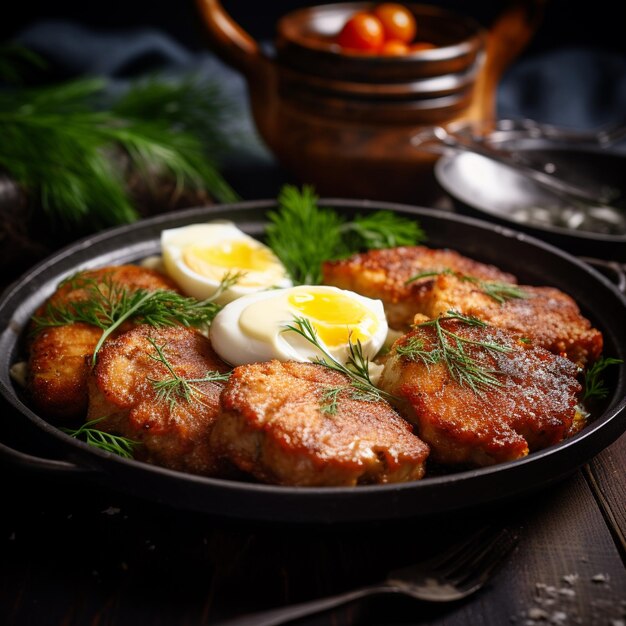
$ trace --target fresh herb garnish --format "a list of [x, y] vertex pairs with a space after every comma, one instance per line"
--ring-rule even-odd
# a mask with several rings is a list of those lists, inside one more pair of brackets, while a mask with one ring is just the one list
[[381, 248], [416, 244], [424, 239], [424, 235], [416, 221], [401, 217], [390, 212], [380, 211], [357, 217], [349, 221], [331, 209], [319, 207], [312, 187], [304, 186], [301, 191], [296, 186], [286, 185], [280, 191], [277, 210], [268, 212], [269, 223], [266, 230], [268, 244], [284, 265], [295, 284], [319, 284], [322, 279], [321, 265], [324, 261], [343, 257], [365, 249]]
[[61, 326], [77, 322], [82, 322], [101, 328], [103, 332], [94, 350], [91, 364], [95, 364], [97, 353], [106, 339], [127, 320], [131, 319], [137, 323], [144, 323], [157, 327], [180, 325], [198, 327], [207, 326], [222, 308], [213, 301], [237, 281], [239, 275], [226, 274], [213, 297], [200, 301], [190, 297], [185, 297], [173, 291], [163, 289], [150, 291], [144, 289], [130, 290], [107, 275], [102, 280], [79, 275], [71, 277], [73, 287], [85, 289], [87, 298], [58, 305], [48, 304], [43, 314], [33, 318], [35, 332], [46, 327]]
[[476, 341], [462, 336], [446, 328], [441, 322], [455, 320], [471, 327], [487, 327], [486, 323], [476, 318], [463, 315], [454, 311], [448, 311], [446, 315], [418, 324], [416, 328], [434, 327], [436, 337], [436, 344], [434, 348], [427, 349], [422, 339], [413, 335], [407, 343], [396, 348], [396, 354], [413, 361], [425, 363], [426, 367], [440, 363], [444, 364], [453, 379], [460, 385], [469, 387], [473, 392], [479, 394], [490, 388], [500, 387], [504, 384], [496, 377], [498, 371], [484, 365], [467, 353], [466, 346], [475, 346], [487, 352], [508, 353], [513, 349], [503, 344], [484, 341]]
[[266, 232], [268, 244], [284, 265], [295, 284], [319, 284], [321, 280], [321, 265], [323, 261], [334, 257], [341, 242], [340, 232], [342, 220], [333, 210], [317, 208], [317, 197], [310, 186], [303, 186], [301, 193], [295, 186], [287, 185], [281, 189], [278, 198], [278, 210], [267, 212], [270, 223], [266, 228]]
[[599, 375], [609, 366], [623, 363], [623, 360], [610, 357], [601, 357], [585, 372], [583, 388], [584, 388], [582, 399], [583, 401], [604, 399], [608, 396], [609, 390], [604, 381]]
[[[106, 109], [102, 107], [108, 82], [100, 79], [82, 79], [57, 85], [25, 89], [5, 89], [0, 92], [0, 165], [42, 209], [52, 224], [88, 226], [93, 229], [133, 221], [139, 217], [132, 195], [132, 186], [139, 182], [149, 189], [155, 189], [155, 181], [168, 181], [174, 185], [168, 201], [174, 201], [184, 191], [203, 191], [222, 201], [233, 201], [238, 197], [219, 173], [214, 160], [215, 146], [227, 137], [221, 130], [221, 120], [228, 109], [203, 82], [188, 80], [176, 85], [163, 82], [135, 85], [116, 103]], [[0, 60], [0, 71], [7, 75], [6, 65], [12, 61], [5, 54]], [[207, 135], [216, 137], [215, 141], [208, 143]]]
[[433, 277], [441, 275], [451, 275], [456, 277], [465, 282], [470, 282], [476, 285], [480, 291], [500, 304], [511, 299], [523, 299], [528, 297], [528, 293], [518, 286], [514, 284], [497, 281], [490, 281], [467, 275], [446, 268], [440, 271], [428, 271], [417, 274], [404, 281], [407, 285], [420, 279]]
[[322, 400], [320, 404], [320, 408], [323, 413], [330, 415], [335, 415], [338, 410], [338, 404], [339, 396], [344, 390], [351, 388], [348, 386], [338, 386], [336, 387], [327, 387], [322, 394]]
[[74, 438], [80, 439], [89, 445], [105, 451], [113, 453], [125, 458], [133, 458], [134, 449], [140, 442], [121, 436], [102, 431], [93, 427], [108, 416], [104, 416], [86, 422], [77, 429], [61, 428], [63, 432]]
[[290, 331], [298, 333], [321, 352], [324, 356], [314, 358], [313, 362], [346, 375], [350, 380], [350, 385], [345, 387], [330, 387], [324, 392], [321, 405], [322, 412], [332, 414], [336, 413], [338, 396], [343, 389], [348, 388], [352, 391], [352, 399], [374, 402], [384, 399], [389, 400], [393, 399], [392, 395], [376, 387], [371, 380], [369, 372], [369, 359], [364, 355], [362, 345], [358, 339], [356, 343], [349, 340], [349, 355], [347, 363], [343, 364], [335, 359], [326, 349], [320, 341], [314, 328], [308, 319], [301, 317], [296, 317], [293, 324], [287, 324], [283, 332]]
[[351, 221], [345, 223], [341, 226], [342, 244], [344, 249], [340, 251], [341, 256], [348, 256], [361, 250], [380, 249], [414, 245], [425, 240], [426, 236], [417, 221], [403, 218], [390, 211], [379, 210], [365, 215], [358, 215]]
[[152, 385], [156, 392], [158, 400], [168, 403], [170, 410], [175, 406], [178, 401], [182, 400], [189, 402], [193, 399], [202, 403], [201, 396], [205, 394], [198, 385], [207, 382], [226, 382], [229, 378], [231, 373], [222, 373], [218, 371], [208, 371], [202, 378], [184, 378], [177, 374], [172, 365], [165, 355], [164, 350], [166, 344], [159, 346], [153, 338], [148, 338], [148, 340], [155, 349], [156, 355], [148, 355], [154, 360], [164, 365], [169, 372], [168, 376], [160, 380], [148, 379]]

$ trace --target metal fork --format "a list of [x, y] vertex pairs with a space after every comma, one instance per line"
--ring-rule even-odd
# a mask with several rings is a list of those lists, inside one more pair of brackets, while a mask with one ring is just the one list
[[517, 542], [518, 534], [507, 528], [500, 529], [484, 528], [437, 556], [423, 562], [390, 572], [384, 582], [343, 593], [311, 601], [244, 615], [222, 622], [218, 626], [273, 626], [331, 609], [365, 597], [381, 594], [404, 594], [423, 601], [436, 602], [448, 602], [462, 599], [476, 592], [485, 584], [506, 558]]

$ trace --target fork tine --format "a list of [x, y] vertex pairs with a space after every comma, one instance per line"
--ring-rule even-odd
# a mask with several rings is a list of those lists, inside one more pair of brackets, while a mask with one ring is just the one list
[[427, 564], [430, 571], [439, 576], [445, 576], [450, 572], [455, 570], [458, 565], [472, 559], [475, 553], [492, 540], [494, 536], [494, 528], [487, 526], [476, 531], [464, 539], [452, 545], [449, 549], [427, 561]]
[[459, 563], [457, 567], [448, 572], [446, 578], [459, 589], [467, 589], [482, 585], [502, 562], [517, 542], [518, 536], [508, 529], [504, 529], [490, 537], [486, 537], [478, 546]]

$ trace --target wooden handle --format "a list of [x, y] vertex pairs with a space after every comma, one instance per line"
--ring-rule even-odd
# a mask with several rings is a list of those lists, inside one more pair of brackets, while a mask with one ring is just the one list
[[226, 62], [242, 72], [249, 78], [253, 76], [258, 65], [265, 60], [256, 41], [237, 24], [223, 8], [219, 0], [196, 0], [199, 9], [213, 47], [216, 53]]
[[513, 0], [505, 10], [496, 18], [491, 26], [487, 37], [485, 66], [477, 82], [474, 117], [479, 121], [488, 122], [494, 121], [496, 116], [496, 96], [497, 86], [505, 70], [527, 45], [533, 36], [543, 17], [545, 0]]

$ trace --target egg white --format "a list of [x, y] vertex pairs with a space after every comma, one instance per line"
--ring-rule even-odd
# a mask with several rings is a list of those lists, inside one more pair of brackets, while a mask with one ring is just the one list
[[[161, 246], [165, 271], [178, 285], [185, 294], [201, 300], [214, 297], [225, 274], [241, 273], [240, 277], [235, 284], [214, 299], [219, 304], [225, 304], [245, 295], [273, 287], [287, 287], [292, 284], [283, 265], [268, 247], [242, 231], [230, 222], [218, 221], [210, 223], [197, 224], [161, 231]], [[228, 247], [238, 246], [245, 251], [249, 251], [260, 264], [246, 267], [238, 266], [236, 256], [232, 258], [232, 263], [224, 262], [214, 263], [201, 261], [194, 266], [190, 264], [190, 251], [196, 250], [221, 253], [228, 260]], [[191, 253], [191, 260], [198, 258]]]
[[[372, 332], [360, 339], [364, 355], [371, 359], [378, 353], [384, 343], [388, 329], [382, 303], [349, 291], [327, 286], [300, 286], [274, 290], [244, 296], [228, 304], [220, 311], [211, 324], [210, 337], [214, 349], [222, 359], [234, 366], [277, 359], [283, 361], [292, 360], [306, 362], [325, 356], [321, 351], [299, 334], [286, 328], [294, 323], [295, 317], [308, 317], [289, 306], [289, 297], [294, 294], [302, 295], [310, 293], [336, 295], [345, 297], [361, 305], [367, 310]], [[339, 362], [346, 363], [349, 357], [348, 333], [350, 328], [345, 325], [346, 341], [337, 345], [327, 345], [318, 337], [326, 350]], [[332, 327], [342, 331], [344, 327], [340, 323]], [[315, 329], [315, 320], [309, 318], [313, 324]]]

